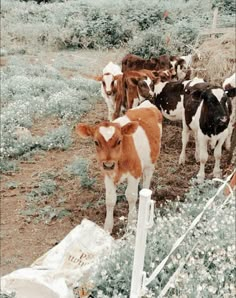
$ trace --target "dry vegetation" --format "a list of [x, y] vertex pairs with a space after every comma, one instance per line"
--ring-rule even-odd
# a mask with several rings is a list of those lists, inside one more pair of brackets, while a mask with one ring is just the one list
[[231, 74], [235, 72], [236, 66], [236, 42], [234, 34], [227, 34], [215, 39], [214, 36], [208, 40], [203, 42], [198, 49], [199, 55], [200, 53], [201, 60], [196, 60], [192, 68], [201, 69], [200, 71], [196, 70], [194, 74], [200, 77], [202, 77], [207, 81], [212, 83], [221, 85], [225, 78], [230, 76]]

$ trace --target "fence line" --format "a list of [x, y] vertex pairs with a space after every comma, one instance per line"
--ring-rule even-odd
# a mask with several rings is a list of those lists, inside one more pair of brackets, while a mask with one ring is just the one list
[[[164, 297], [164, 296], [172, 285], [183, 268], [187, 261], [190, 257], [192, 253], [195, 249], [197, 246], [199, 242], [199, 239], [196, 244], [193, 247], [188, 254], [180, 264], [176, 271], [173, 274], [159, 295], [158, 298], [160, 298]], [[216, 213], [224, 207], [228, 202], [231, 197], [231, 194], [233, 198], [233, 192], [231, 186], [230, 189], [230, 193], [227, 197], [225, 201], [216, 209]], [[230, 185], [227, 182], [227, 180], [225, 181], [221, 179], [215, 178], [213, 180], [220, 182], [226, 185]], [[208, 221], [208, 224], [212, 223], [210, 222], [215, 218], [213, 218]], [[234, 173], [234, 171], [231, 176], [229, 177], [232, 177]]]
[[162, 290], [158, 297], [159, 298], [160, 298], [164, 297], [166, 293], [167, 293], [169, 289], [174, 283], [179, 273], [180, 273], [184, 266], [186, 264], [192, 253], [198, 245], [199, 241], [193, 246], [193, 247], [185, 258], [180, 263], [178, 268], [177, 269], [170, 278], [166, 285], [165, 286]]
[[153, 223], [154, 211], [154, 202], [151, 198], [152, 191], [148, 189], [142, 189], [139, 194], [140, 194], [139, 210], [138, 214], [138, 218], [136, 238], [133, 269], [132, 276], [131, 289], [130, 298], [135, 298], [139, 297], [142, 290], [143, 278], [143, 269], [145, 253], [146, 243], [147, 229], [152, 227]]
[[[144, 259], [146, 244], [146, 235], [145, 238], [145, 242], [143, 246], [144, 247], [140, 247], [140, 242], [138, 239], [142, 233], [146, 233], [147, 235], [147, 230], [148, 226], [143, 226], [139, 223], [145, 222], [145, 218], [142, 214], [146, 207], [143, 209], [140, 208], [143, 206], [139, 206], [139, 216], [141, 213], [141, 217], [142, 218], [138, 217], [138, 222], [136, 240], [133, 271], [132, 275], [131, 292], [130, 298], [138, 298], [142, 296], [146, 291], [148, 285], [153, 281], [163, 268], [167, 262], [169, 258], [175, 251], [184, 240], [188, 234], [198, 223], [201, 219], [206, 210], [211, 206], [215, 199], [226, 185], [229, 187], [231, 193], [226, 199], [223, 203], [218, 209], [218, 210], [222, 208], [233, 194], [233, 192], [228, 182], [229, 182], [231, 178], [235, 174], [235, 170], [231, 175], [229, 175], [225, 181], [218, 179], [214, 179], [223, 183], [218, 189], [215, 195], [211, 198], [209, 200], [206, 204], [203, 209], [193, 221], [185, 233], [177, 239], [177, 240], [173, 245], [169, 253], [156, 268], [153, 272], [149, 278], [146, 278], [146, 273], [142, 272], [143, 268]], [[168, 286], [166, 285], [162, 291], [162, 296], [158, 296], [163, 298], [163, 291], [166, 292], [171, 284], [171, 281], [168, 281]], [[142, 250], [143, 257], [141, 261], [137, 259], [139, 255], [139, 250]], [[178, 271], [174, 273], [174, 278], [173, 275], [170, 279], [174, 279], [175, 277], [180, 271], [183, 265], [182, 265]], [[135, 268], [135, 264], [140, 261], [143, 263], [139, 265], [139, 271], [137, 271], [137, 265]], [[136, 279], [135, 288], [134, 285], [134, 280], [137, 275], [140, 277]], [[141, 228], [144, 232], [140, 231]], [[141, 195], [142, 190], [139, 194]], [[185, 257], [188, 258], [189, 256]]]

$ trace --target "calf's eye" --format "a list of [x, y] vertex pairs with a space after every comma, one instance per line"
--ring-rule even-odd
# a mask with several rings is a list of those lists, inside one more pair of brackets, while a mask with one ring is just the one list
[[121, 140], [118, 140], [117, 143], [117, 145], [120, 145], [121, 144]]
[[98, 141], [94, 141], [95, 145], [98, 146], [99, 146], [99, 145]]

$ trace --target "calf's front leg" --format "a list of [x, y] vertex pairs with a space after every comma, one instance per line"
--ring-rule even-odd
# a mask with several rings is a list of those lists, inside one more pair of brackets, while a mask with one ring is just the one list
[[217, 178], [220, 178], [221, 176], [220, 161], [222, 153], [222, 149], [223, 143], [224, 143], [226, 138], [227, 138], [227, 134], [225, 132], [225, 138], [222, 137], [218, 142], [214, 150], [215, 163], [213, 171], [213, 176]]
[[131, 176], [129, 176], [128, 179], [128, 183], [127, 188], [125, 194], [129, 204], [128, 223], [128, 224], [132, 224], [132, 223], [136, 217], [137, 212], [136, 209], [136, 203], [138, 196], [138, 187], [140, 179], [140, 178], [137, 179]]
[[205, 137], [201, 135], [200, 137], [198, 134], [199, 146], [200, 151], [199, 153], [200, 163], [200, 167], [199, 171], [197, 175], [198, 181], [199, 183], [203, 183], [205, 176], [205, 165], [207, 161], [208, 157], [207, 145], [207, 141], [206, 137]]
[[182, 125], [183, 123], [182, 136], [182, 149], [179, 159], [179, 164], [185, 164], [186, 155], [185, 151], [186, 153], [186, 149], [189, 139], [190, 131], [187, 125], [186, 126], [185, 117], [183, 114], [183, 118]]
[[104, 230], [105, 230], [110, 233], [111, 233], [113, 228], [114, 222], [113, 217], [114, 207], [116, 203], [117, 196], [116, 195], [116, 187], [113, 181], [110, 177], [106, 176], [105, 175], [105, 180], [106, 198], [106, 217], [104, 225]]

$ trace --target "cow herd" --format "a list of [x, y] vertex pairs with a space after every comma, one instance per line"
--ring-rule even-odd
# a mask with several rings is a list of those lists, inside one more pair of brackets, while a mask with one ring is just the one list
[[122, 68], [118, 65], [111, 62], [106, 65], [101, 75], [96, 77], [96, 80], [101, 81], [101, 93], [106, 103], [108, 112], [108, 120], [92, 126], [80, 123], [76, 128], [79, 135], [83, 137], [91, 137], [94, 141], [97, 151], [97, 158], [105, 178], [106, 200], [106, 209], [107, 211], [104, 229], [111, 233], [113, 226], [113, 212], [116, 201], [116, 185], [127, 178], [128, 183], [126, 195], [129, 204], [129, 223], [134, 218], [136, 210], [135, 205], [137, 200], [138, 186], [141, 178], [143, 178], [143, 188], [149, 188], [156, 161], [160, 153], [162, 129], [162, 116], [172, 121], [182, 121], [182, 149], [179, 159], [179, 164], [185, 164], [185, 151], [191, 131], [195, 140], [195, 160], [201, 164], [197, 176], [199, 182], [203, 182], [205, 175], [205, 167], [208, 157], [208, 142], [214, 150], [215, 164], [213, 171], [213, 177], [219, 177], [221, 173], [220, 166], [222, 147], [225, 142], [226, 149], [230, 149], [230, 141], [235, 123], [236, 101], [236, 79], [234, 74], [225, 80], [222, 86], [214, 86], [197, 77], [191, 78], [191, 55], [181, 57], [164, 55], [157, 58], [145, 59], [128, 53], [122, 60]]

